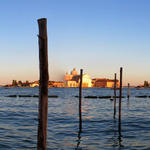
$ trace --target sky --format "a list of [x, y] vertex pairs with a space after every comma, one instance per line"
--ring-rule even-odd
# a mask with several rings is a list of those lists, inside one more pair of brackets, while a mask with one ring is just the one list
[[63, 80], [64, 72], [70, 72], [74, 67], [78, 70], [83, 69], [84, 73], [88, 73], [93, 78], [108, 78], [113, 79], [116, 72], [119, 80], [119, 75], [120, 67], [123, 67], [123, 85], [127, 85], [128, 82], [132, 85], [136, 85], [143, 84], [145, 80], [150, 81], [150, 25], [150, 0], [123, 0], [125, 1], [117, 0], [12, 0], [1, 0], [0, 3], [0, 79], [0, 85], [11, 83], [13, 80], [34, 81], [39, 79], [39, 66], [38, 31], [37, 19], [42, 18], [47, 18], [48, 38], [49, 76], [51, 80]]

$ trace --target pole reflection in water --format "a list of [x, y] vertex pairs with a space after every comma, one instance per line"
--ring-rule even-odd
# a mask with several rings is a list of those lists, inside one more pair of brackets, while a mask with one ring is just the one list
[[130, 102], [129, 97], [127, 100], [127, 107], [129, 111]]
[[113, 142], [113, 146], [112, 144], [113, 147], [117, 147], [118, 140], [117, 133], [116, 124], [116, 120], [114, 118], [113, 123], [113, 133], [114, 133], [112, 138]]
[[81, 139], [82, 127], [82, 119], [80, 117], [81, 115], [79, 113], [79, 129], [78, 134], [77, 145], [75, 149], [76, 150], [81, 150], [83, 148], [80, 148]]
[[125, 146], [122, 145], [122, 140], [121, 127], [121, 121], [119, 121], [118, 126], [118, 140], [119, 144], [118, 142], [119, 146], [118, 144], [119, 148], [120, 149]]
[[[76, 146], [75, 150], [81, 150], [83, 148], [80, 148], [81, 138], [82, 129], [79, 129], [77, 142], [77, 146]], [[80, 126], [80, 125], [79, 124], [79, 126]]]
[[114, 118], [113, 123], [113, 132], [112, 143], [113, 141], [112, 147], [114, 148], [118, 148], [119, 150], [123, 148], [124, 146], [122, 143], [122, 138], [123, 138], [121, 130], [121, 122], [118, 122], [118, 126], [117, 127], [117, 122]]

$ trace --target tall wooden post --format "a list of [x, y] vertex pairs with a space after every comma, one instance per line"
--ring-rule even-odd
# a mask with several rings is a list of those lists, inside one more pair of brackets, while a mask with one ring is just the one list
[[40, 77], [39, 94], [39, 107], [38, 128], [37, 149], [40, 150], [46, 150], [47, 131], [47, 127], [48, 109], [48, 82], [49, 78], [48, 69], [48, 52], [47, 35], [47, 20], [44, 18], [42, 18], [38, 20], [39, 32], [39, 56], [40, 64], [39, 62], [40, 73]]
[[127, 96], [129, 100], [130, 94], [130, 84], [128, 82], [128, 95]]
[[113, 116], [115, 120], [116, 110], [116, 74], [115, 72], [114, 79], [114, 116]]
[[82, 130], [82, 79], [83, 73], [83, 69], [80, 69], [80, 79], [79, 92], [79, 132], [83, 131]]
[[120, 89], [119, 102], [119, 121], [121, 124], [121, 106], [122, 92], [122, 70], [123, 70], [121, 66], [120, 71]]

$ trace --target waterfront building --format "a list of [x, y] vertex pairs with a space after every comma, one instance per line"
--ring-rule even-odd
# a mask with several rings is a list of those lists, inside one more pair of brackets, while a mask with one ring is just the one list
[[[96, 79], [92, 79], [92, 87], [96, 87], [105, 88], [113, 88], [114, 86], [114, 80], [102, 78], [94, 78]], [[116, 86], [119, 87], [119, 82], [117, 79]]]
[[71, 71], [70, 75], [67, 71], [64, 78], [65, 81], [71, 81], [73, 77], [78, 75], [78, 71], [77, 73], [76, 68], [75, 68]]
[[71, 81], [66, 81], [65, 83], [65, 87], [78, 87], [79, 85], [76, 81], [70, 80]]
[[92, 87], [92, 82], [91, 77], [87, 74], [83, 74], [82, 82], [82, 86], [85, 87]]
[[[80, 75], [78, 75], [78, 73], [75, 68], [74, 68], [69, 75], [67, 72], [64, 78], [65, 78], [65, 87], [79, 87], [80, 81]], [[92, 81], [89, 75], [87, 74], [83, 74], [82, 79], [82, 87], [92, 87]]]
[[70, 81], [71, 80], [73, 76], [70, 74], [69, 75], [67, 71], [64, 78], [65, 81]]
[[56, 81], [54, 82], [53, 83], [53, 87], [64, 87], [65, 86], [64, 82], [60, 81]]
[[39, 81], [35, 81], [31, 83], [30, 82], [30, 87], [39, 87]]

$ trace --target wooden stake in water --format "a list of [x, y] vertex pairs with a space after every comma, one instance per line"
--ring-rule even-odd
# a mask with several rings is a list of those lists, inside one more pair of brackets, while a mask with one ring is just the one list
[[47, 20], [44, 18], [38, 20], [39, 32], [39, 58], [40, 62], [39, 64], [40, 72], [40, 76], [39, 93], [39, 111], [38, 124], [38, 128], [37, 149], [40, 150], [46, 150], [47, 131], [47, 127], [48, 109], [48, 82], [49, 78], [48, 69], [48, 53], [47, 36]]
[[123, 70], [121, 66], [120, 71], [120, 89], [119, 102], [119, 123], [121, 123], [121, 106], [122, 92], [122, 70]]
[[115, 72], [114, 81], [114, 116], [113, 116], [115, 120], [116, 110], [116, 74]]
[[130, 94], [130, 84], [128, 82], [128, 95], [127, 96], [129, 100]]
[[79, 92], [79, 132], [81, 132], [82, 128], [82, 79], [83, 73], [83, 69], [81, 69], [80, 72], [80, 79]]

